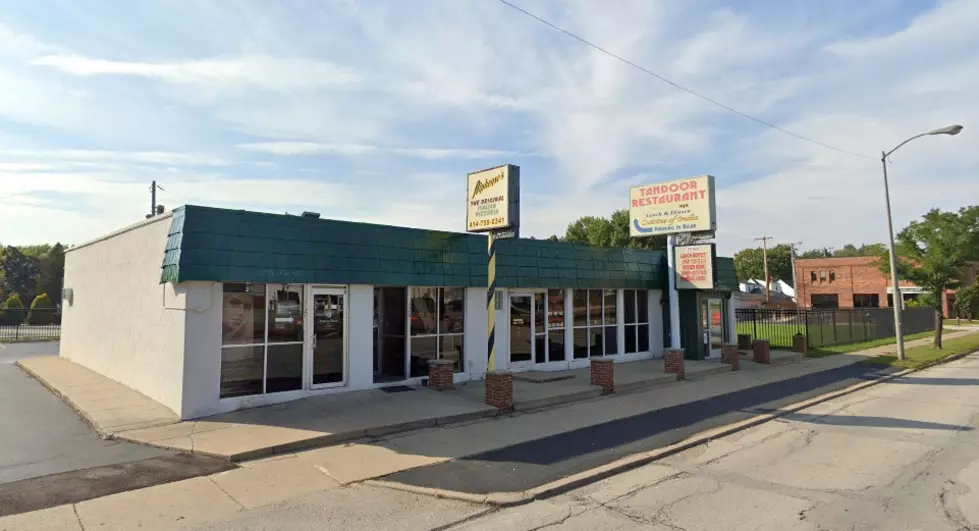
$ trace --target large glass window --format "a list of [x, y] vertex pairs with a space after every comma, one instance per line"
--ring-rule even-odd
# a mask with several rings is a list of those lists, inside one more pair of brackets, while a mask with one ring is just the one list
[[416, 377], [428, 375], [428, 361], [435, 359], [448, 359], [455, 362], [455, 372], [461, 372], [464, 368], [463, 341], [464, 323], [464, 288], [411, 287], [410, 300], [410, 377]]
[[649, 352], [649, 302], [647, 290], [624, 290], [624, 315], [625, 353]]
[[220, 398], [289, 391], [302, 388], [304, 343], [302, 286], [270, 285], [258, 283], [225, 283], [223, 287], [221, 375]]
[[616, 329], [617, 301], [616, 290], [574, 290], [572, 298], [574, 316], [574, 358], [579, 359], [616, 354], [618, 350]]
[[562, 361], [566, 360], [565, 343], [565, 290], [561, 289], [552, 289], [547, 291], [547, 342], [548, 358], [550, 362], [558, 361]]

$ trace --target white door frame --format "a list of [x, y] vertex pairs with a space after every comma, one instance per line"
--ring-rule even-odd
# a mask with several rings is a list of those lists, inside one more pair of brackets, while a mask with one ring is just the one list
[[[349, 380], [349, 352], [348, 348], [349, 338], [349, 295], [345, 287], [309, 286], [306, 309], [307, 315], [307, 321], [311, 325], [307, 327], [304, 366], [304, 373], [305, 389], [320, 389], [345, 386]], [[333, 382], [322, 384], [313, 384], [313, 366], [315, 346], [315, 295], [338, 295], [342, 297], [344, 311], [343, 320], [343, 378], [341, 382]]]

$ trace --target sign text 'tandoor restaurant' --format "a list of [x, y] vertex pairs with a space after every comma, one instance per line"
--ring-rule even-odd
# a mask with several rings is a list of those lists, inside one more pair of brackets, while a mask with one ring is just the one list
[[675, 248], [676, 258], [676, 286], [678, 290], [684, 289], [691, 290], [707, 290], [714, 289], [715, 285], [714, 258], [714, 244], [701, 244], [699, 245], [679, 246]]
[[714, 178], [708, 175], [630, 188], [630, 236], [637, 237], [672, 234], [689, 232], [696, 233], [707, 232], [716, 230], [714, 194]]

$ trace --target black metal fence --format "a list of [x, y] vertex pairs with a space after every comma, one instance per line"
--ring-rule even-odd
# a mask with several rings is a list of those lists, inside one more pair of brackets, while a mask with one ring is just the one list
[[0, 309], [0, 342], [37, 341], [56, 340], [60, 339], [61, 315], [57, 309]]
[[[792, 349], [794, 336], [798, 333], [808, 336], [808, 345], [814, 348], [860, 342], [896, 336], [893, 309], [889, 308], [825, 309], [766, 309], [745, 308], [735, 310], [737, 334], [750, 334], [753, 339], [768, 339], [772, 348]], [[935, 312], [929, 308], [908, 308], [901, 313], [904, 335], [934, 330]]]

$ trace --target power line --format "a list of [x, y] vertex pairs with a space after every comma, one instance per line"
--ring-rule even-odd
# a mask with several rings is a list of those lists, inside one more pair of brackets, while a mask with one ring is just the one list
[[603, 48], [579, 36], [552, 23], [547, 20], [505, 0], [498, 0], [502, 3], [519, 12], [544, 24], [588, 46], [643, 72], [673, 87], [735, 114], [800, 140], [812, 143], [828, 149], [858, 157], [876, 160], [879, 158], [836, 147], [796, 133], [759, 118], [752, 116], [679, 84], [659, 74]]

